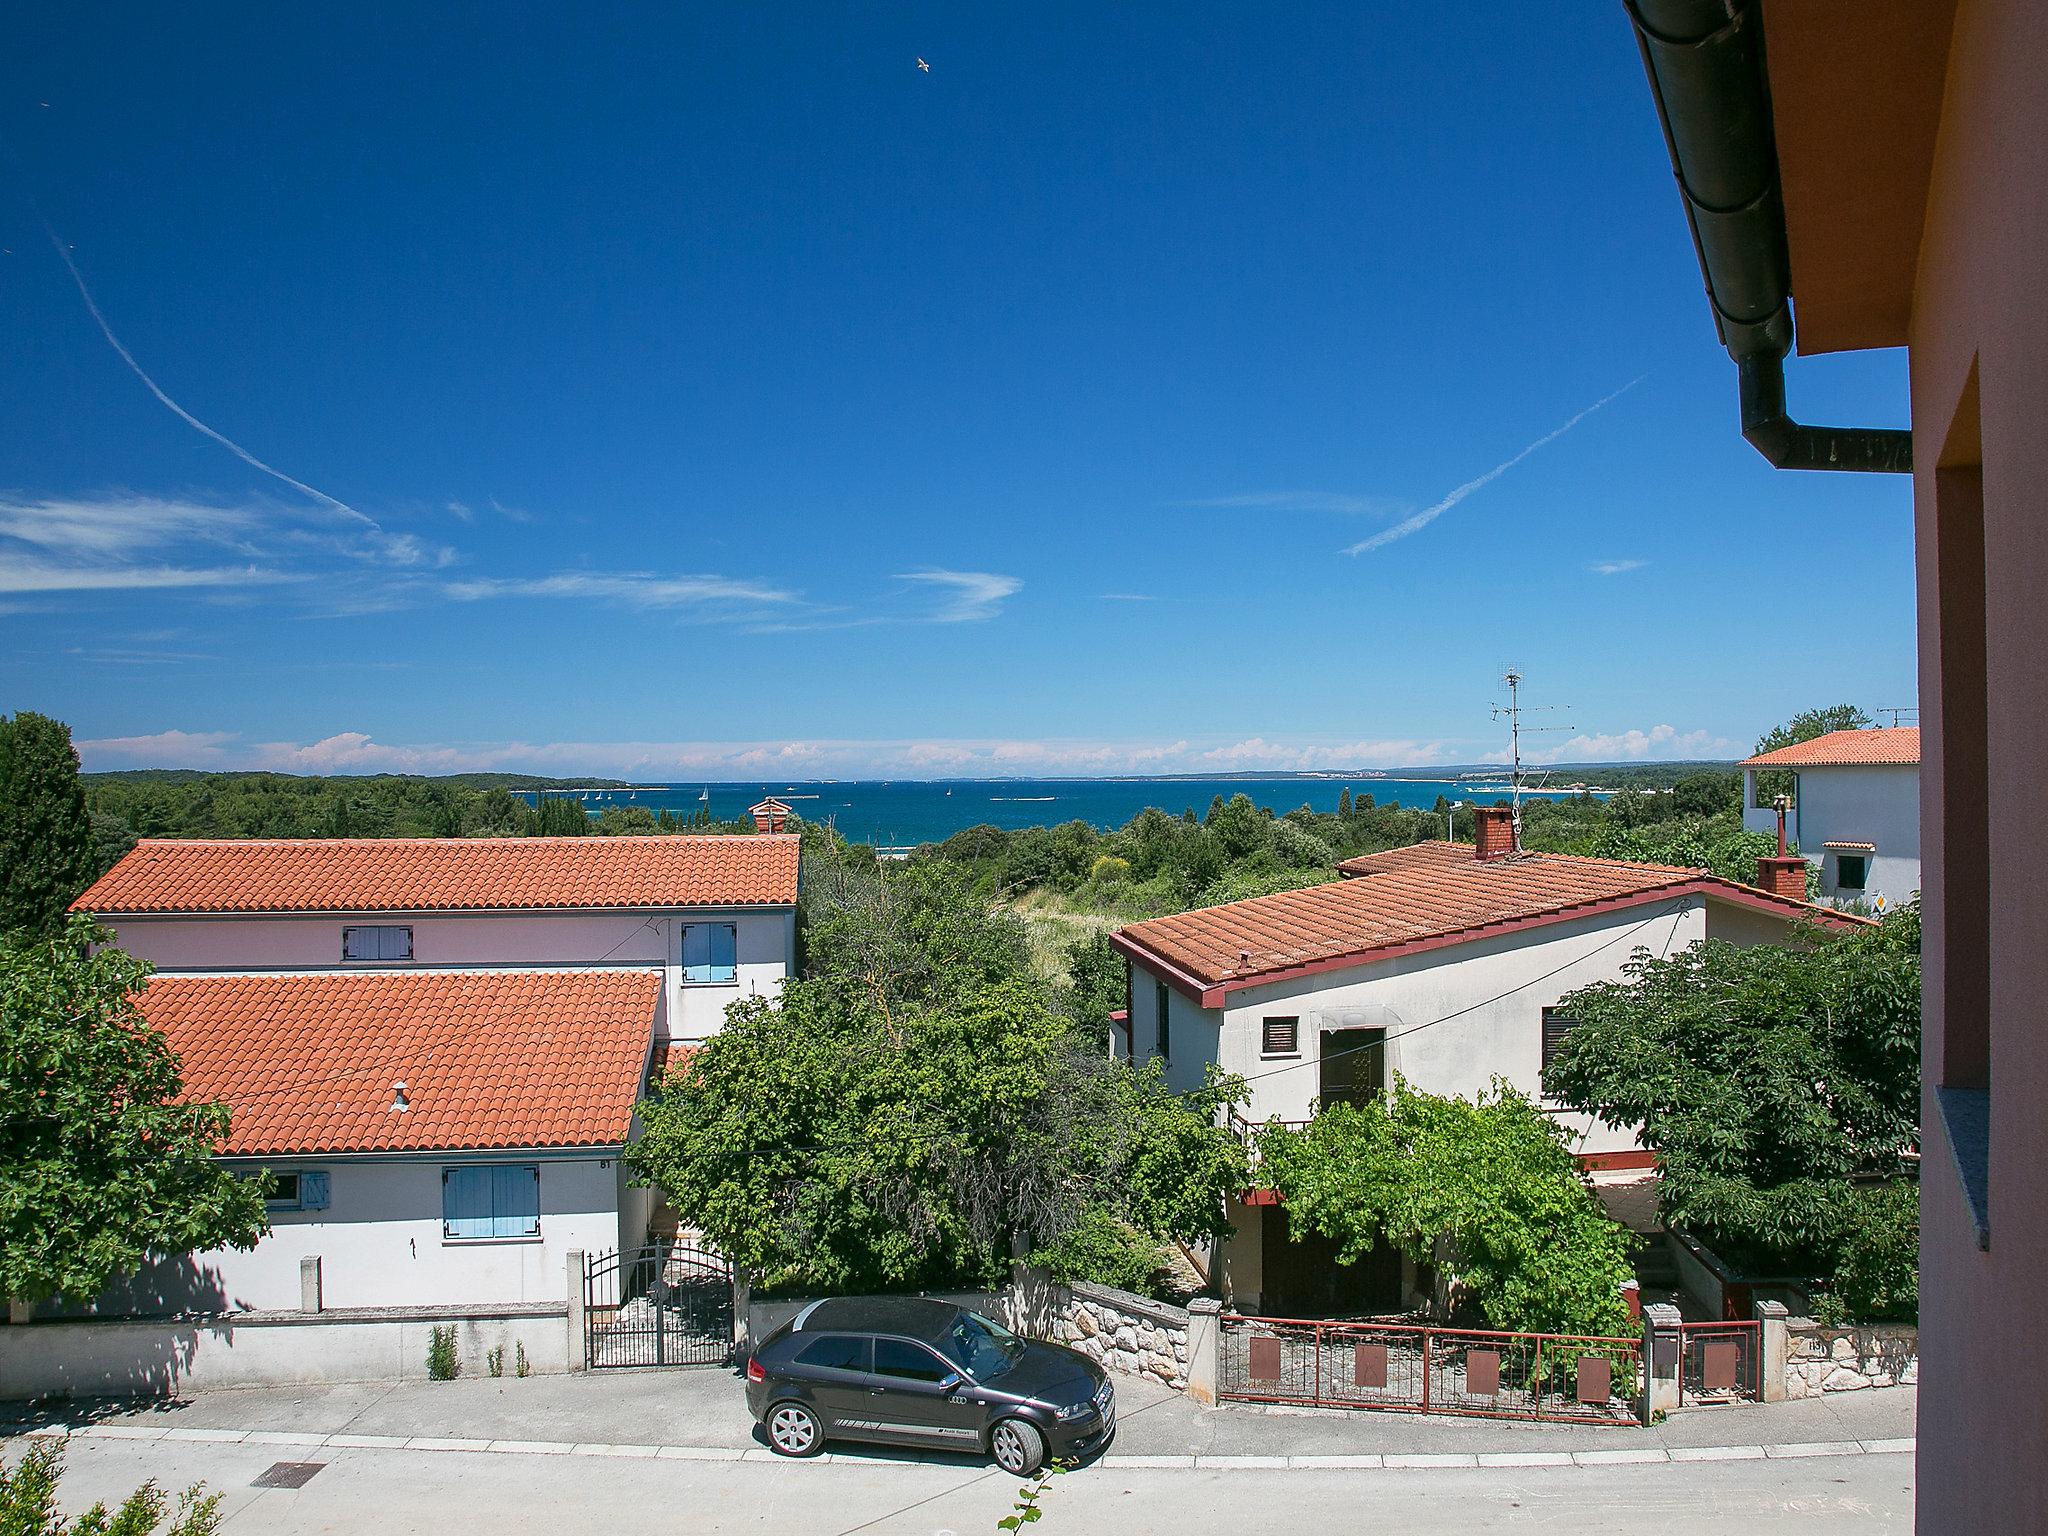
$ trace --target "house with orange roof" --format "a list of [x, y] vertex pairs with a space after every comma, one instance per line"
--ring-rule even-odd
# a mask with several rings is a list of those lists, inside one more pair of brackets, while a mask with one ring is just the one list
[[1777, 828], [1776, 810], [1759, 791], [1759, 774], [1782, 772], [1793, 776], [1786, 831], [1817, 869], [1822, 897], [1833, 902], [1863, 902], [1881, 910], [1910, 900], [1920, 891], [1920, 732], [1916, 726], [1835, 731], [1743, 760], [1745, 827], [1769, 833]]
[[[1161, 1058], [1175, 1087], [1194, 1088], [1211, 1062], [1246, 1079], [1250, 1102], [1239, 1111], [1246, 1130], [1270, 1120], [1304, 1124], [1328, 1105], [1384, 1095], [1396, 1073], [1426, 1092], [1473, 1097], [1501, 1077], [1540, 1101], [1542, 1068], [1573, 1025], [1559, 1001], [1586, 984], [1620, 979], [1635, 954], [1667, 955], [1708, 936], [1739, 944], [1795, 942], [1804, 925], [1846, 926], [1863, 921], [1807, 902], [1802, 861], [1766, 859], [1754, 887], [1689, 868], [1520, 851], [1507, 807], [1480, 809], [1477, 845], [1430, 842], [1344, 861], [1332, 883], [1129, 924], [1110, 938], [1128, 963], [1128, 1007], [1111, 1032], [1118, 1057]], [[1415, 1268], [1389, 1249], [1353, 1265], [1338, 1265], [1327, 1241], [1289, 1229], [1286, 1210], [1269, 1192], [1252, 1191], [1229, 1212], [1236, 1235], [1214, 1259], [1213, 1276], [1238, 1308], [1292, 1316], [1396, 1310], [1419, 1292]], [[1647, 1168], [1654, 1162], [1632, 1129], [1608, 1127], [1558, 1108], [1552, 1110], [1587, 1169]]]
[[[222, 1160], [265, 1181], [272, 1231], [253, 1251], [166, 1255], [91, 1306], [101, 1316], [352, 1314], [408, 1309], [566, 1312], [577, 1296], [572, 1256], [631, 1250], [647, 1242], [656, 1196], [630, 1184], [622, 1158], [651, 1075], [718, 1030], [734, 1001], [774, 994], [793, 967], [798, 838], [763, 835], [495, 839], [143, 840], [76, 901], [156, 969], [138, 1004], [180, 1059], [188, 1095], [229, 1105], [232, 1125]], [[556, 1328], [542, 1369], [570, 1363]]]

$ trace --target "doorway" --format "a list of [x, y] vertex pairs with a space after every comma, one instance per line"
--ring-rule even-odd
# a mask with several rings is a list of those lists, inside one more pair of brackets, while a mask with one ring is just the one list
[[1336, 1104], [1362, 1105], [1382, 1097], [1386, 1090], [1386, 1031], [1382, 1028], [1329, 1030], [1320, 1036], [1320, 1107], [1326, 1109]]

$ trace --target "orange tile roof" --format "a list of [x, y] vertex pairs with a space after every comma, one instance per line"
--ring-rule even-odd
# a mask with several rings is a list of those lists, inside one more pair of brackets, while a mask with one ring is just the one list
[[1876, 766], [1917, 765], [1921, 759], [1919, 727], [1892, 727], [1838, 731], [1745, 759], [1736, 766], [1747, 768], [1786, 768], [1871, 765]]
[[1495, 861], [1478, 861], [1471, 845], [1433, 841], [1344, 861], [1338, 868], [1351, 879], [1140, 922], [1119, 930], [1112, 942], [1129, 957], [1158, 960], [1202, 988], [1229, 990], [1275, 973], [1342, 963], [1364, 963], [1380, 952], [1458, 942], [1511, 925], [1574, 915], [1589, 908], [1625, 905], [1708, 891], [1781, 911], [1788, 917], [1839, 923], [1837, 916], [1690, 868], [1542, 853]]
[[701, 1048], [697, 1043], [670, 1041], [656, 1045], [650, 1079], [659, 1084], [670, 1072], [687, 1066]]
[[376, 912], [500, 909], [625, 908], [793, 904], [797, 894], [800, 839], [792, 834], [433, 839], [143, 840], [74, 903], [76, 909], [105, 914], [191, 912]]
[[[152, 977], [140, 998], [141, 1010], [179, 1056], [188, 1098], [226, 1102], [231, 1108], [230, 1156], [622, 1146], [648, 1054], [661, 977], [656, 971], [494, 972], [311, 973]], [[403, 1113], [391, 1109], [395, 1083], [404, 1082], [410, 1107]]]

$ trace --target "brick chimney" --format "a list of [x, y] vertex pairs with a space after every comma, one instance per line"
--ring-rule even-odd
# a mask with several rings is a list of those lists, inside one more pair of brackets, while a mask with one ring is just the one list
[[1512, 808], [1504, 806], [1484, 806], [1475, 808], [1476, 847], [1475, 856], [1482, 861], [1495, 861], [1506, 858], [1515, 851], [1515, 843]]
[[1791, 900], [1804, 902], [1807, 898], [1807, 865], [1803, 856], [1788, 854], [1787, 813], [1789, 803], [1786, 797], [1778, 796], [1774, 801], [1777, 817], [1777, 854], [1758, 857], [1756, 885], [1770, 893]]
[[788, 805], [771, 797], [750, 807], [750, 812], [758, 832], [767, 833], [782, 833], [791, 810]]

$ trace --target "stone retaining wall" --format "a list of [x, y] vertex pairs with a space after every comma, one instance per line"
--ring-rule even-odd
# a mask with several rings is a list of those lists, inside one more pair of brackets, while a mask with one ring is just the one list
[[1829, 1328], [1803, 1319], [1787, 1324], [1786, 1397], [1801, 1398], [1836, 1392], [1917, 1384], [1917, 1327], [1900, 1324]]
[[1127, 1375], [1148, 1376], [1183, 1391], [1187, 1386], [1189, 1358], [1189, 1314], [1184, 1309], [1104, 1286], [1081, 1283], [1052, 1287], [1049, 1314], [1038, 1327], [1043, 1336], [1078, 1349], [1107, 1368]]

